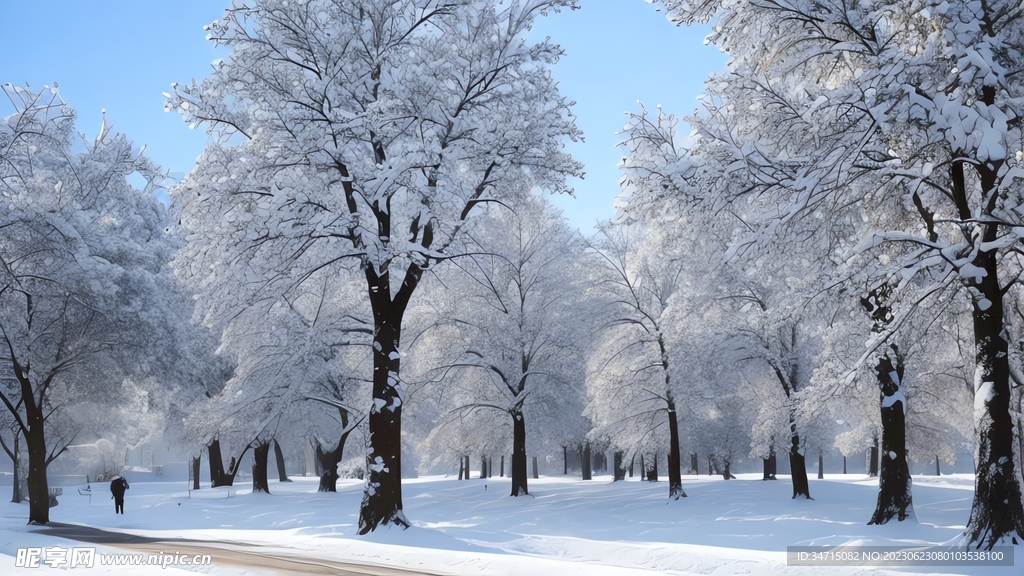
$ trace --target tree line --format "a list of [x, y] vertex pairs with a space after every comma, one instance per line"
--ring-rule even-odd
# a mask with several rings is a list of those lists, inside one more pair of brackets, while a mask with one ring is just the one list
[[[874, 525], [913, 517], [908, 451], [950, 460], [967, 445], [977, 449], [975, 496], [965, 538], [979, 547], [1024, 534], [1021, 499], [1020, 236], [1021, 194], [1020, 5], [1008, 2], [900, 2], [876, 5], [797, 2], [661, 2], [675, 23], [718, 21], [710, 40], [731, 57], [727, 70], [709, 79], [687, 137], [669, 112], [637, 110], [622, 130], [624, 208], [589, 237], [574, 229], [541, 195], [566, 192], [583, 170], [561, 147], [581, 135], [550, 71], [562, 52], [551, 40], [530, 44], [523, 37], [537, 15], [578, 6], [573, 0], [310, 0], [233, 6], [208, 27], [211, 41], [232, 51], [204, 80], [173, 86], [165, 105], [211, 137], [193, 172], [173, 187], [145, 155], [105, 124], [83, 150], [72, 145], [75, 115], [54, 89], [3, 88], [15, 111], [0, 128], [0, 334], [6, 451], [19, 467], [21, 439], [27, 447], [30, 522], [48, 523], [46, 468], [83, 431], [99, 435], [118, 429], [139, 442], [158, 432], [208, 452], [212, 485], [231, 485], [247, 450], [254, 450], [254, 490], [265, 490], [271, 443], [284, 480], [282, 445], [310, 444], [324, 491], [333, 491], [351, 437], [366, 445], [357, 468], [366, 476], [358, 532], [410, 524], [402, 509], [402, 469], [469, 471], [468, 457], [509, 459], [512, 497], [529, 494], [528, 454], [579, 456], [585, 478], [594, 452], [611, 452], [616, 480], [639, 459], [643, 476], [657, 478], [658, 461], [666, 457], [670, 501], [683, 499], [682, 466], [695, 473], [701, 456], [727, 479], [740, 460], [761, 459], [766, 480], [775, 477], [779, 453], [788, 457], [795, 497], [811, 498], [805, 457], [835, 449], [880, 461]], [[155, 201], [153, 190], [170, 186], [170, 209]]]

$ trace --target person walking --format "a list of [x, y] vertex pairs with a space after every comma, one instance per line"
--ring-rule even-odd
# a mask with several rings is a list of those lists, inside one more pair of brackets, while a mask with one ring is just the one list
[[129, 489], [129, 485], [126, 480], [126, 479], [120, 476], [116, 476], [111, 482], [110, 487], [112, 497], [115, 501], [115, 513], [119, 513], [123, 515], [124, 511], [124, 495], [126, 490]]

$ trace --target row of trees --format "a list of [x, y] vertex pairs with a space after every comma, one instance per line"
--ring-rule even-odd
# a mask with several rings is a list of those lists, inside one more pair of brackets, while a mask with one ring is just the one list
[[709, 79], [703, 108], [688, 119], [696, 134], [686, 150], [678, 143], [671, 115], [638, 113], [627, 128], [628, 171], [635, 190], [631, 208], [636, 212], [700, 204], [731, 214], [744, 226], [732, 234], [732, 253], [774, 251], [780, 239], [803, 244], [805, 258], [835, 262], [838, 275], [864, 279], [855, 294], [872, 318], [868, 351], [850, 368], [873, 367], [879, 387], [884, 457], [876, 521], [907, 516], [910, 500], [901, 412], [906, 413], [905, 362], [896, 334], [908, 339], [908, 317], [957, 291], [971, 320], [977, 476], [967, 540], [988, 547], [1006, 536], [1024, 536], [1020, 462], [1015, 437], [1021, 398], [1010, 389], [1020, 365], [1013, 310], [1018, 294], [1022, 157], [1020, 64], [1023, 9], [1019, 2], [932, 2], [913, 0], [880, 4], [791, 0], [736, 2], [662, 0], [671, 20], [681, 23], [719, 21], [710, 40], [731, 56], [727, 72]]
[[167, 107], [212, 136], [195, 170], [171, 191], [171, 213], [127, 182], [133, 173], [158, 186], [159, 170], [105, 126], [83, 152], [72, 151], [73, 114], [53, 92], [7, 87], [15, 109], [0, 133], [2, 191], [0, 313], [4, 403], [29, 451], [30, 522], [47, 522], [45, 469], [81, 427], [102, 431], [110, 422], [83, 421], [81, 402], [115, 397], [125, 382], [148, 393], [146, 407], [164, 419], [166, 433], [209, 453], [212, 485], [231, 484], [248, 449], [254, 450], [254, 489], [265, 491], [270, 441], [312, 444], [324, 491], [332, 491], [350, 437], [365, 441], [365, 488], [359, 533], [390, 524], [407, 526], [400, 489], [403, 469], [463, 468], [466, 457], [511, 454], [512, 497], [528, 494], [527, 454], [581, 452], [585, 477], [592, 447], [611, 450], [617, 479], [637, 456], [650, 477], [667, 453], [670, 500], [685, 498], [681, 478], [684, 451], [695, 469], [699, 452], [726, 477], [740, 459], [762, 458], [765, 478], [774, 478], [778, 452], [787, 452], [795, 496], [811, 498], [804, 457], [838, 447], [846, 454], [882, 449], [879, 496], [872, 524], [913, 516], [906, 447], [950, 460], [976, 429], [978, 475], [968, 540], [982, 546], [1021, 533], [1019, 436], [1018, 346], [1017, 242], [1017, 79], [1012, 72], [1019, 7], [976, 4], [840, 6], [826, 15], [801, 2], [665, 3], [676, 22], [720, 20], [712, 40], [733, 56], [727, 74], [712, 78], [691, 139], [682, 139], [672, 114], [640, 110], [624, 129], [625, 214], [584, 239], [537, 192], [563, 192], [581, 168], [561, 147], [580, 133], [548, 70], [562, 52], [555, 44], [522, 40], [535, 16], [576, 5], [572, 0], [308, 0], [235, 5], [209, 27], [211, 39], [233, 51], [207, 78], [167, 93]]

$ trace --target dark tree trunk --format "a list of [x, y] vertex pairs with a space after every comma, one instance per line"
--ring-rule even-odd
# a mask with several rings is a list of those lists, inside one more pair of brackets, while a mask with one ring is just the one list
[[464, 458], [464, 467], [465, 473], [464, 480], [470, 480], [470, 473], [471, 467], [470, 462], [470, 458], [467, 454]]
[[623, 465], [623, 459], [624, 453], [620, 450], [615, 450], [613, 454], [613, 460], [614, 474], [613, 481], [624, 481], [626, 476], [626, 471]]
[[479, 479], [487, 479], [487, 459], [485, 456], [481, 456], [481, 467]]
[[805, 458], [799, 451], [799, 437], [796, 430], [796, 425], [795, 418], [791, 415], [790, 419], [791, 433], [790, 463], [793, 488], [793, 497], [802, 496], [808, 499], [812, 499], [809, 493], [809, 484], [805, 464]]
[[770, 447], [769, 456], [763, 459], [763, 480], [775, 480], [777, 473], [777, 458], [774, 446]]
[[690, 453], [690, 467], [689, 474], [695, 475], [699, 475], [698, 461], [698, 457], [697, 453]]
[[941, 476], [941, 472], [939, 458], [937, 454], [935, 457], [935, 466], [936, 476]]
[[713, 457], [710, 453], [708, 456], [708, 475], [711, 476], [717, 473], [717, 468], [714, 462]]
[[567, 446], [563, 446], [563, 475], [568, 475], [568, 453]]
[[823, 472], [823, 454], [819, 451], [818, 462], [818, 466], [817, 479], [824, 479]]
[[[1024, 539], [1024, 505], [1022, 499], [1021, 475], [1014, 452], [1013, 418], [1011, 414], [1011, 399], [1008, 346], [1003, 336], [1003, 296], [998, 281], [996, 250], [980, 251], [973, 263], [987, 273], [974, 279], [970, 282], [977, 292], [972, 291], [972, 311], [976, 349], [975, 406], [976, 451], [977, 455], [974, 496], [971, 513], [965, 532], [973, 545], [990, 549], [1002, 539], [1014, 535]], [[978, 166], [984, 190], [994, 190], [997, 167]], [[995, 242], [999, 230], [995, 224], [985, 225], [984, 242]]]
[[488, 476], [486, 477], [490, 478], [493, 477], [493, 458], [488, 457], [488, 462], [488, 468], [487, 466]]
[[724, 480], [736, 479], [735, 475], [732, 475], [730, 470], [731, 466], [731, 461], [727, 459], [724, 460], [722, 473]]
[[844, 475], [847, 474], [847, 459], [845, 455], [843, 457], [843, 473]]
[[[875, 369], [879, 392], [882, 434], [882, 454], [877, 503], [869, 524], [884, 524], [896, 517], [900, 522], [913, 516], [910, 473], [906, 455], [906, 433], [905, 424], [906, 402], [902, 388], [904, 369], [902, 356], [896, 344], [891, 344], [878, 360]], [[893, 321], [889, 300], [891, 289], [888, 284], [881, 284], [860, 301], [874, 321], [872, 332], [883, 333]], [[876, 465], [878, 440], [876, 436], [871, 466]]]
[[26, 446], [29, 458], [28, 463], [29, 467], [27, 482], [28, 495], [30, 503], [30, 509], [29, 524], [48, 524], [50, 503], [48, 481], [46, 472], [47, 466], [47, 456], [45, 440], [43, 432], [43, 416], [40, 410], [32, 410], [28, 416], [27, 429], [23, 430], [26, 442]]
[[879, 448], [879, 443], [877, 438], [875, 438], [874, 443], [869, 452], [869, 464], [868, 471], [869, 477], [878, 477]]
[[503, 454], [500, 459], [500, 477], [504, 477], [505, 475], [505, 457]]
[[458, 480], [463, 480], [465, 470], [464, 461], [464, 460], [460, 455], [459, 460], [459, 473]]
[[231, 483], [225, 481], [225, 474], [223, 466], [221, 448], [219, 443], [219, 439], [215, 439], [208, 445], [208, 458], [209, 462], [211, 487], [217, 487], [225, 485], [231, 485]]
[[[321, 471], [320, 480], [318, 488], [318, 492], [337, 492], [336, 483], [340, 476], [338, 472], [337, 468], [343, 458], [344, 448], [348, 437], [355, 428], [355, 426], [346, 429], [341, 435], [338, 442], [333, 449], [329, 451], [325, 451], [319, 441], [316, 442], [316, 448], [318, 467]], [[348, 425], [347, 414], [342, 414], [343, 425]]]
[[221, 449], [219, 444], [219, 440], [213, 440], [208, 448], [211, 473], [211, 487], [226, 486], [232, 486], [240, 466], [241, 460], [249, 449], [251, 445], [247, 445], [237, 459], [232, 456], [227, 471], [224, 470], [221, 458]]
[[246, 447], [237, 459], [233, 456], [229, 463], [228, 469], [225, 475], [227, 486], [233, 486], [233, 482], [236, 477], [241, 465], [242, 460], [246, 451], [251, 447], [246, 445]]
[[522, 412], [515, 409], [512, 413], [513, 423], [513, 450], [511, 466], [511, 496], [517, 496], [528, 495], [526, 439], [526, 430], [524, 418]]
[[[393, 524], [407, 529], [410, 525], [403, 512], [401, 472], [401, 434], [402, 392], [400, 374], [400, 355], [402, 320], [409, 301], [422, 276], [423, 270], [417, 264], [410, 264], [404, 274], [404, 280], [393, 297], [390, 274], [387, 269], [377, 270], [368, 263], [364, 263], [369, 298], [374, 320], [372, 398], [367, 424], [368, 430], [366, 463], [367, 475], [358, 524], [358, 534], [365, 535], [379, 526]], [[387, 206], [373, 206], [379, 226], [377, 232], [382, 237], [391, 237], [391, 216]], [[346, 184], [346, 199], [350, 212], [357, 211], [353, 188]], [[433, 237], [433, 223], [424, 226], [422, 246], [429, 247]], [[344, 177], [347, 173], [347, 168], [341, 172]]]
[[539, 473], [537, 457], [535, 456], [533, 457], [532, 458], [532, 466], [533, 478], [535, 479], [539, 479]]
[[645, 471], [648, 481], [653, 482], [658, 481], [657, 454], [658, 453], [654, 453], [651, 458], [647, 459], [647, 468]]
[[317, 477], [322, 476], [323, 471], [320, 464], [323, 453], [322, 447], [319, 441], [314, 439], [310, 439], [310, 444], [314, 452], [314, 472]]
[[279, 478], [279, 482], [291, 482], [286, 473], [285, 461], [282, 450], [278, 441], [275, 438], [274, 443], [274, 449]]
[[676, 415], [676, 407], [673, 398], [669, 394], [667, 405], [670, 436], [670, 448], [667, 461], [668, 467], [669, 489], [669, 495], [670, 499], [675, 500], [687, 496], [683, 489], [681, 479], [681, 457], [679, 443], [678, 425]]
[[341, 460], [332, 452], [324, 452], [322, 448], [318, 443], [318, 467], [321, 471], [318, 487], [318, 492], [337, 492], [336, 485], [339, 475], [337, 467]]
[[632, 478], [634, 474], [634, 466], [636, 455], [634, 454], [632, 455], [628, 470], [628, 475], [631, 479]]
[[892, 352], [895, 359], [895, 366], [889, 353], [884, 354], [876, 366], [876, 376], [880, 391], [880, 397], [882, 432], [882, 455], [877, 503], [869, 524], [885, 524], [894, 517], [901, 521], [913, 516], [910, 473], [906, 455], [905, 404], [901, 386], [904, 370], [901, 355], [896, 347], [892, 346]]
[[201, 456], [192, 458], [192, 490], [200, 490], [200, 476], [201, 460]]
[[268, 469], [268, 463], [270, 448], [270, 441], [258, 441], [254, 448], [254, 452], [252, 468], [252, 490], [254, 493], [261, 492], [269, 494]]
[[644, 481], [646, 480], [647, 470], [644, 456], [640, 453], [640, 466], [641, 480]]
[[589, 440], [583, 446], [581, 455], [582, 479], [585, 480], [592, 480], [591, 459], [591, 446]]
[[20, 475], [21, 469], [20, 441], [21, 433], [20, 427], [13, 430], [13, 439], [12, 448], [7, 446], [0, 435], [0, 444], [11, 459], [13, 469], [12, 480], [12, 503], [18, 503], [22, 502], [24, 498], [21, 491]]
[[808, 499], [812, 499], [809, 494], [809, 485], [805, 465], [805, 457], [796, 450], [792, 449], [789, 456], [793, 486], [793, 497], [802, 496]]

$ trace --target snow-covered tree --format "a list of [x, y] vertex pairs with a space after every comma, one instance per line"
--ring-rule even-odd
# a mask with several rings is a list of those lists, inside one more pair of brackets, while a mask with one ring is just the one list
[[31, 524], [50, 521], [46, 469], [75, 436], [72, 429], [56, 444], [46, 434], [58, 420], [65, 422], [75, 403], [86, 399], [115, 398], [124, 379], [132, 374], [144, 376], [156, 362], [157, 341], [168, 327], [161, 295], [174, 286], [168, 264], [174, 245], [167, 232], [166, 212], [148, 188], [140, 192], [128, 183], [128, 175], [140, 174], [152, 187], [161, 181], [158, 168], [104, 121], [94, 140], [84, 142], [84, 152], [73, 151], [75, 115], [53, 88], [38, 92], [8, 84], [2, 88], [15, 110], [0, 125], [0, 259], [0, 363], [14, 378], [3, 378], [0, 398], [16, 422], [27, 448]]
[[[752, 242], [822, 213], [826, 223], [843, 222], [846, 209], [860, 206], [866, 216], [860, 226], [865, 247], [893, 242], [907, 247], [891, 264], [907, 290], [918, 273], [936, 280], [956, 276], [967, 289], [974, 319], [977, 458], [974, 502], [965, 533], [967, 542], [987, 548], [1014, 534], [1024, 537], [1021, 474], [1015, 456], [1005, 297], [1020, 272], [1015, 256], [1024, 227], [1018, 208], [1024, 203], [1021, 117], [1024, 112], [1019, 69], [1024, 35], [1023, 6], [1014, 0], [984, 2], [909, 0], [885, 3], [813, 2], [805, 0], [756, 0], [736, 2], [663, 0], [674, 22], [720, 20], [710, 40], [731, 55], [728, 74], [708, 80], [705, 109], [692, 119], [700, 136], [689, 157], [716, 158], [715, 165], [731, 167], [728, 180], [706, 179], [705, 193], [725, 201], [750, 200], [765, 210], [748, 237]], [[686, 160], [668, 170], [681, 180], [699, 170], [700, 160]]]
[[[466, 257], [453, 259], [440, 279], [455, 299], [455, 306], [436, 322], [454, 326], [455, 355], [441, 367], [446, 382], [468, 377], [460, 384], [469, 393], [452, 409], [456, 412], [495, 410], [507, 414], [512, 420], [511, 459], [512, 496], [527, 495], [527, 430], [543, 430], [542, 420], [527, 426], [527, 417], [541, 407], [558, 405], [573, 394], [572, 380], [578, 376], [587, 330], [584, 291], [579, 275], [583, 243], [581, 236], [567, 224], [562, 215], [541, 198], [526, 197], [512, 208], [495, 206], [466, 229]], [[550, 417], [559, 418], [557, 409]]]
[[567, 101], [561, 98], [547, 68], [562, 52], [548, 41], [529, 46], [522, 38], [536, 16], [546, 11], [575, 6], [575, 0], [413, 0], [310, 0], [298, 2], [269, 1], [233, 7], [209, 27], [212, 41], [233, 51], [203, 82], [175, 87], [166, 104], [192, 125], [204, 124], [222, 139], [207, 149], [197, 168], [175, 192], [188, 232], [191, 273], [214, 314], [227, 313], [257, 297], [284, 295], [317, 271], [352, 265], [364, 275], [373, 321], [373, 402], [368, 415], [368, 471], [358, 530], [364, 534], [385, 523], [406, 526], [401, 497], [401, 338], [404, 313], [427, 267], [450, 256], [451, 245], [480, 205], [497, 200], [510, 204], [532, 187], [565, 192], [565, 176], [579, 174], [580, 166], [561, 150], [561, 139], [578, 137]]
[[596, 266], [600, 266], [601, 273], [597, 278], [596, 289], [603, 293], [608, 307], [606, 327], [600, 338], [604, 343], [592, 360], [588, 386], [591, 391], [591, 403], [588, 412], [597, 425], [593, 434], [610, 436], [616, 445], [631, 451], [650, 449], [649, 441], [653, 432], [667, 422], [669, 493], [671, 499], [686, 497], [681, 480], [677, 398], [680, 386], [672, 380], [674, 369], [666, 332], [665, 312], [682, 281], [684, 267], [653, 246], [644, 244], [643, 232], [636, 226], [604, 224], [592, 244]]
[[[317, 274], [280, 301], [268, 299], [255, 302], [230, 320], [221, 330], [220, 354], [232, 356], [235, 366], [231, 379], [191, 422], [196, 438], [206, 443], [231, 435], [242, 439], [241, 446], [259, 447], [258, 457], [265, 458], [264, 447], [272, 439], [314, 438], [318, 461], [322, 468], [321, 490], [334, 492], [338, 476], [337, 466], [343, 456], [345, 441], [361, 419], [349, 418], [361, 398], [366, 380], [357, 376], [362, 361], [368, 361], [372, 329], [361, 306], [357, 283], [334, 276], [331, 286], [325, 274]], [[265, 459], [255, 463], [261, 475], [253, 481], [268, 492]], [[232, 484], [230, 470], [223, 483]]]

